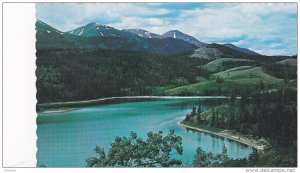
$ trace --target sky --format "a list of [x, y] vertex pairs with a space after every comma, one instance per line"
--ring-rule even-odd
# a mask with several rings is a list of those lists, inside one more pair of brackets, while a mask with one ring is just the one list
[[36, 6], [36, 15], [37, 19], [41, 20], [62, 31], [69, 31], [92, 22], [96, 22], [102, 24], [111, 26], [117, 29], [122, 29], [137, 28], [144, 29], [157, 34], [162, 34], [170, 30], [178, 30], [192, 36], [205, 43], [231, 43], [241, 47], [248, 48], [259, 53], [266, 55], [293, 55], [297, 54], [297, 3], [38, 3]]

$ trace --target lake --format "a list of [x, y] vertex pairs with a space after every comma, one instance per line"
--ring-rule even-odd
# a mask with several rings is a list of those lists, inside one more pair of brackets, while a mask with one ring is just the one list
[[[173, 99], [148, 99], [122, 102], [116, 101], [117, 103], [95, 106], [82, 107], [73, 111], [57, 113], [39, 113], [37, 120], [37, 137], [38, 135], [37, 146], [38, 150], [37, 155], [37, 166], [44, 165], [48, 167], [85, 167], [85, 161], [88, 157], [95, 156], [94, 149], [96, 145], [104, 148], [107, 154], [110, 145], [116, 136], [128, 136], [131, 131], [137, 132], [138, 136], [145, 138], [148, 131], [158, 132], [161, 129], [166, 136], [170, 129], [174, 129], [176, 134], [182, 137], [183, 143], [183, 155], [180, 157], [183, 162], [183, 166], [190, 166], [194, 158], [198, 146], [207, 152], [220, 153], [224, 144], [227, 148], [229, 157], [234, 158], [243, 158], [248, 156], [253, 150], [253, 148], [225, 138], [218, 137], [205, 133], [196, 132], [177, 125], [177, 122], [183, 119], [187, 113], [191, 111], [193, 105], [197, 105], [199, 98], [175, 98]], [[223, 99], [200, 99], [202, 108], [209, 109], [221, 103]]]

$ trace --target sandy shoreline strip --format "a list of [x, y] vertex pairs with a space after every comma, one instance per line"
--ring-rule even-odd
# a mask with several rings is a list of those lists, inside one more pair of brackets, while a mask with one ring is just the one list
[[41, 112], [39, 112], [45, 114], [58, 113], [67, 112], [79, 109], [77, 108], [69, 108], [65, 109], [61, 109], [53, 110], [49, 110]]
[[230, 139], [235, 141], [252, 147], [256, 149], [261, 151], [264, 150], [265, 146], [256, 141], [250, 141], [250, 139], [245, 139], [247, 138], [236, 136], [238, 135], [231, 134], [227, 132], [224, 131], [220, 132], [214, 132], [207, 130], [183, 124], [182, 122], [184, 120], [177, 122], [177, 124], [183, 127], [194, 130], [200, 132], [202, 132], [212, 134], [221, 137]]

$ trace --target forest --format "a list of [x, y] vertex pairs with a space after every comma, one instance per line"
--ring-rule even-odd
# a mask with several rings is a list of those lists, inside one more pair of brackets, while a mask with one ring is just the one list
[[[297, 156], [296, 152], [297, 150], [297, 91], [293, 89], [282, 89], [272, 92], [268, 92], [261, 90], [256, 93], [251, 94], [244, 92], [240, 99], [236, 99], [236, 95], [232, 95], [225, 106], [219, 106], [214, 108], [207, 113], [204, 113], [199, 101], [198, 106], [194, 106], [191, 111], [186, 117], [182, 123], [190, 125], [194, 127], [209, 128], [226, 129], [267, 139], [270, 144], [264, 153], [259, 153], [260, 160], [259, 158], [253, 164], [257, 166], [272, 166], [293, 167], [297, 165]], [[243, 164], [239, 166], [247, 166], [247, 162]]]
[[[37, 79], [36, 83], [38, 104], [50, 102], [75, 101], [101, 98], [105, 97], [120, 96], [159, 95], [170, 95], [167, 91], [171, 89], [210, 80], [214, 72], [209, 69], [202, 67], [212, 60], [196, 58], [192, 58], [184, 54], [167, 56], [144, 52], [123, 51], [96, 49], [37, 49], [36, 55], [38, 57], [36, 61], [37, 68], [36, 73]], [[271, 57], [268, 61], [257, 60], [245, 61], [226, 61], [220, 64], [220, 71], [245, 65], [258, 66], [262, 66], [265, 72], [282, 79], [290, 80], [296, 78], [296, 67], [292, 67], [274, 63], [277, 58]], [[234, 88], [226, 86], [228, 80], [216, 80], [216, 84], [201, 91], [205, 95], [228, 95], [235, 90], [244, 89], [244, 86]], [[188, 90], [176, 95], [199, 95]], [[256, 89], [259, 85], [249, 85], [249, 89]]]
[[149, 53], [124, 51], [100, 50], [89, 50], [73, 49], [69, 50], [63, 49], [54, 50], [50, 49], [37, 50], [37, 59], [36, 63], [37, 67], [36, 73], [37, 79], [37, 98], [39, 103], [65, 101], [71, 101], [82, 100], [113, 96], [151, 95], [159, 94], [161, 87], [174, 87], [188, 84], [196, 82], [196, 77], [204, 71], [196, 67], [207, 62], [206, 60], [191, 58], [182, 55], [172, 56], [163, 56]]

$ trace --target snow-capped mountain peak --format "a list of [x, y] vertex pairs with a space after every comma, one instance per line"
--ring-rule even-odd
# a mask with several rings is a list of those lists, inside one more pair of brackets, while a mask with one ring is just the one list
[[92, 36], [95, 37], [119, 37], [121, 36], [117, 33], [120, 31], [112, 27], [106, 25], [102, 25], [98, 23], [94, 22], [91, 22], [84, 26], [82, 26], [76, 29], [72, 30], [66, 33], [68, 33], [74, 35], [88, 37]]
[[207, 45], [205, 43], [201, 42], [195, 38], [178, 30], [171, 30], [167, 32], [162, 35], [163, 38], [169, 38], [180, 39], [195, 45], [199, 47], [204, 47], [202, 46]]
[[146, 38], [161, 38], [161, 36], [157, 34], [153, 33], [150, 32], [142, 29], [123, 29], [123, 31], [130, 32], [130, 33], [135, 34], [141, 37]]

